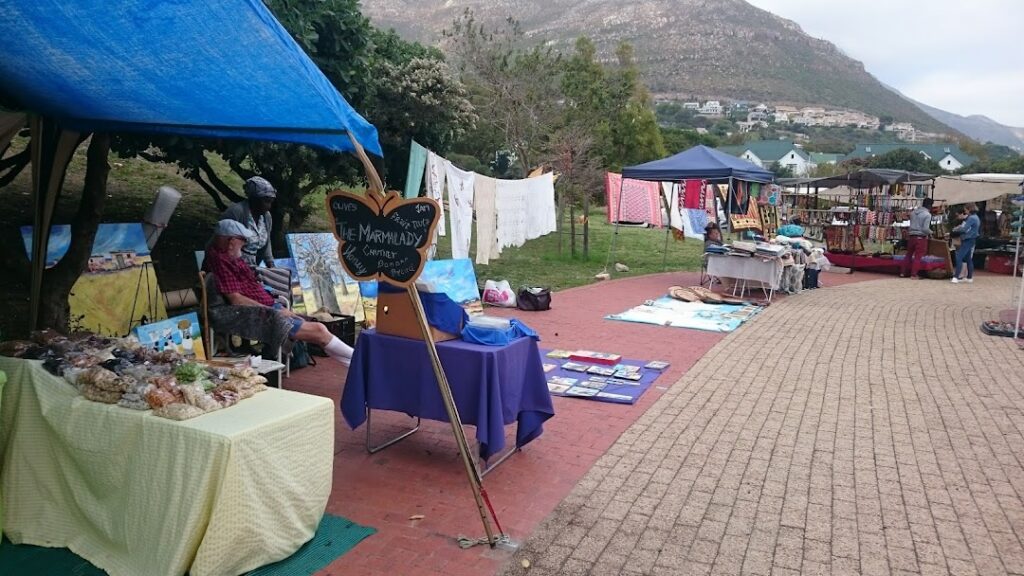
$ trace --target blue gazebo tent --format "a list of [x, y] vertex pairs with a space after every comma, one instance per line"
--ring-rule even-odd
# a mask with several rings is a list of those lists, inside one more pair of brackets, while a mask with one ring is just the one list
[[[32, 328], [38, 321], [38, 302], [52, 214], [69, 158], [83, 136], [91, 132], [150, 132], [209, 138], [234, 138], [296, 143], [359, 154], [374, 187], [380, 182], [363, 150], [381, 156], [376, 128], [359, 115], [344, 99], [260, 0], [242, 0], [153, 2], [142, 0], [17, 1], [0, 0], [0, 95], [26, 113], [31, 131], [35, 213], [32, 264]], [[25, 117], [3, 112], [0, 116], [0, 141], [7, 142], [25, 124]]]
[[624, 168], [622, 172], [623, 178], [660, 182], [696, 179], [706, 180], [710, 183], [726, 183], [733, 179], [761, 183], [771, 183], [775, 177], [773, 173], [745, 160], [702, 145], [698, 145], [666, 158]]
[[[745, 160], [703, 145], [698, 145], [669, 157], [633, 166], [622, 168], [622, 180], [629, 179], [659, 182], [678, 182], [684, 180], [704, 180], [713, 184], [728, 184], [729, 200], [731, 202], [733, 185], [736, 180], [759, 183], [771, 183], [774, 179], [773, 173]], [[609, 256], [609, 262], [614, 252], [615, 240], [618, 234], [618, 223], [617, 221]], [[620, 184], [618, 207], [621, 213], [622, 188]], [[668, 209], [668, 202], [662, 190], [662, 198], [664, 205]], [[668, 231], [666, 231], [665, 251], [667, 259]], [[715, 211], [717, 215], [717, 194]]]

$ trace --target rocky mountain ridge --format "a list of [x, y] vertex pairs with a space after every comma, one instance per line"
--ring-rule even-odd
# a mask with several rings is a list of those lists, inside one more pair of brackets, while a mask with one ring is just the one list
[[780, 104], [815, 105], [851, 109], [914, 124], [918, 129], [933, 132], [952, 132], [949, 127], [890, 90], [865, 70], [863, 64], [849, 57], [828, 41], [810, 37], [795, 23], [755, 7], [742, 0], [640, 0], [629, 3], [607, 0], [363, 0], [363, 11], [379, 27], [394, 28], [404, 37], [433, 45], [467, 7], [479, 21], [493, 27], [501, 24], [508, 16], [517, 19], [528, 40], [549, 42], [567, 54], [576, 38], [585, 34], [596, 43], [602, 57], [611, 59], [616, 45], [625, 40], [633, 45], [647, 84], [656, 97], [682, 99], [720, 98]]

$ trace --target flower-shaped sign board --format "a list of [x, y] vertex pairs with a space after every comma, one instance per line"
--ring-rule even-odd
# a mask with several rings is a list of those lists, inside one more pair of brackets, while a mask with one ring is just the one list
[[383, 195], [375, 191], [369, 191], [366, 196], [340, 191], [329, 195], [326, 200], [334, 234], [339, 243], [339, 259], [347, 273], [357, 280], [383, 280], [395, 285], [406, 287], [413, 283], [420, 274], [426, 261], [426, 253], [438, 222], [439, 206], [434, 200], [425, 198], [403, 199], [394, 190]]

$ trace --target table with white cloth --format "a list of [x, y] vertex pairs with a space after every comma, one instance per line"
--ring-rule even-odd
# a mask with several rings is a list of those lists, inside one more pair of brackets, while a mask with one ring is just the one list
[[165, 575], [236, 575], [288, 557], [313, 536], [323, 514], [331, 490], [334, 442], [334, 402], [326, 398], [271, 388], [233, 406], [184, 421], [174, 421], [140, 411], [89, 401], [62, 379], [47, 373], [38, 361], [0, 358], [0, 368], [9, 376], [0, 405], [0, 494], [3, 500], [5, 534], [13, 543], [67, 548], [114, 576]]
[[751, 287], [763, 289], [770, 301], [773, 292], [779, 289], [784, 266], [779, 258], [766, 258], [758, 256], [735, 256], [723, 254], [707, 254], [707, 273], [710, 277], [719, 278], [729, 278], [737, 280], [734, 288], [741, 292], [747, 288]]

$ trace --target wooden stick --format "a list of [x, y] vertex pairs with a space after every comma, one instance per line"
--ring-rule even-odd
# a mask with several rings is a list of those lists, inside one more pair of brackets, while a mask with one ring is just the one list
[[482, 521], [489, 545], [493, 548], [497, 542], [497, 538], [493, 532], [482, 494], [482, 478], [470, 452], [470, 449], [450, 387], [439, 358], [434, 340], [415, 284], [411, 283], [408, 287], [408, 293], [416, 312], [420, 328], [433, 368], [437, 381], [439, 389], [459, 450]]
[[355, 138], [349, 131], [348, 134], [349, 138], [353, 145], [357, 157], [363, 165], [365, 172], [367, 176], [370, 190], [375, 190], [383, 195], [384, 193], [384, 187], [378, 173], [369, 158], [361, 144]]

